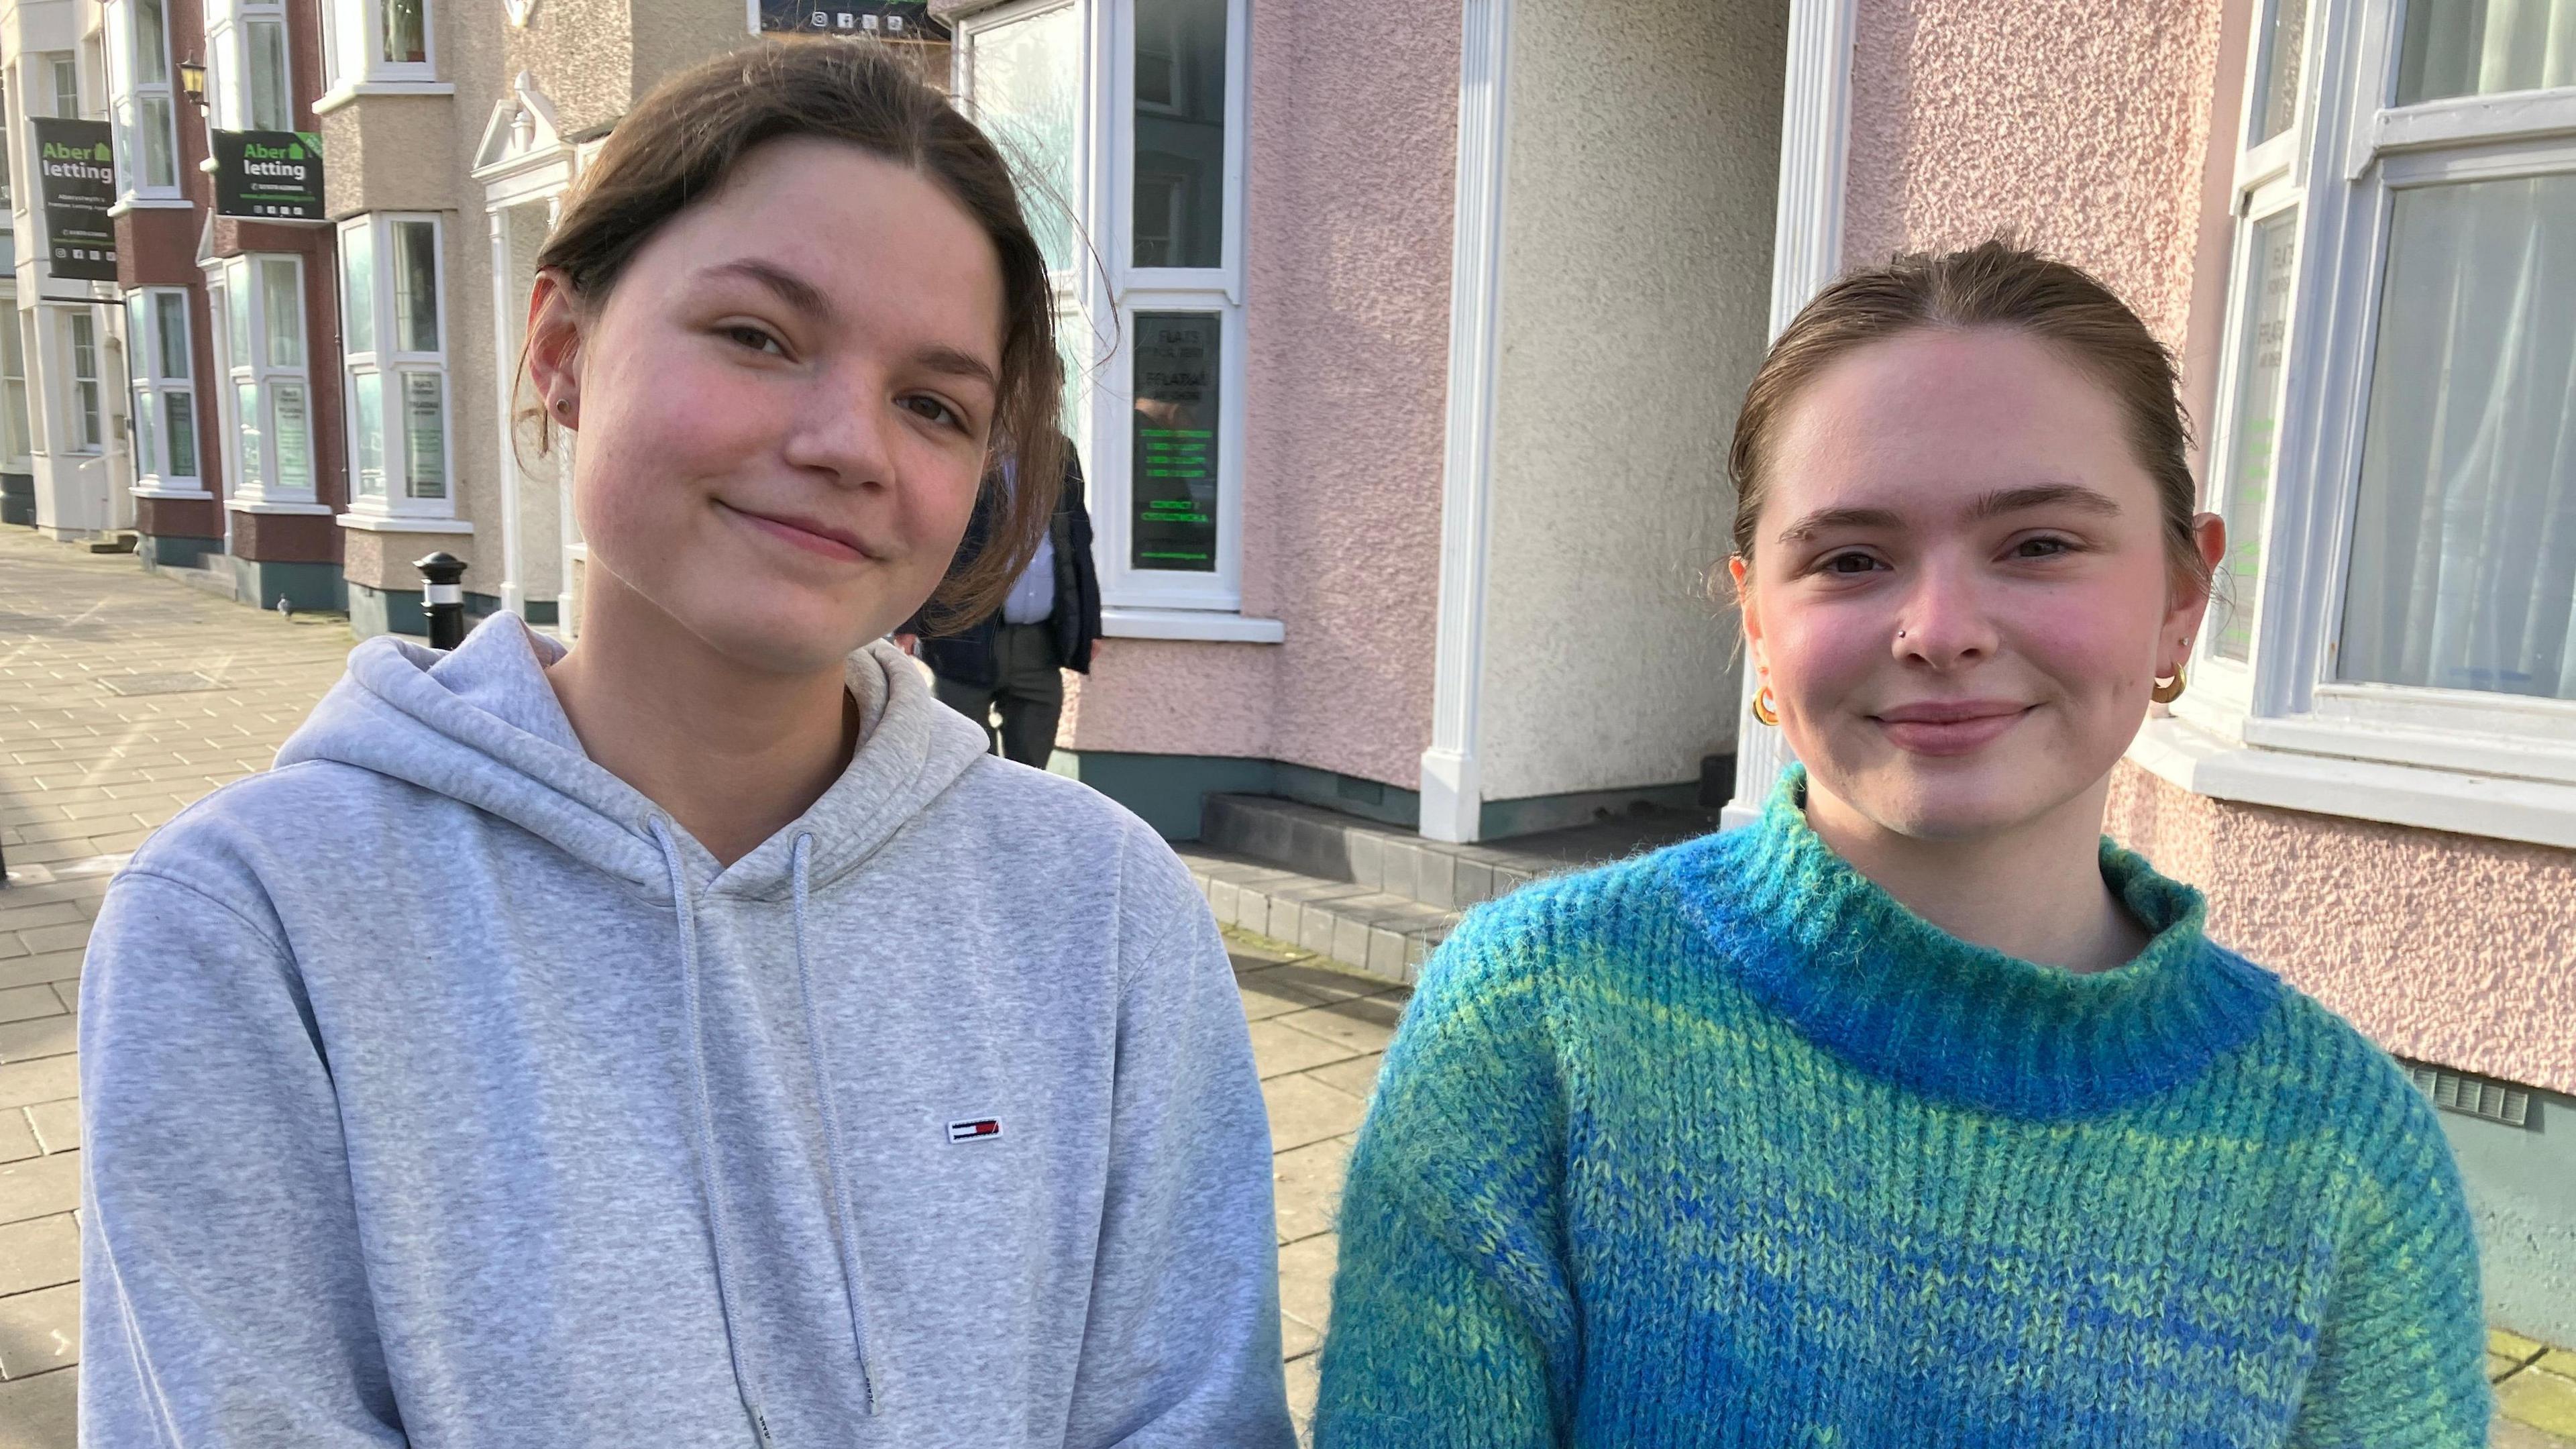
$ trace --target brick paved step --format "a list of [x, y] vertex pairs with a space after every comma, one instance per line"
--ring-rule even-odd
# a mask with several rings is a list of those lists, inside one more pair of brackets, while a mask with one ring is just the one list
[[1634, 811], [1582, 826], [1465, 846], [1429, 840], [1415, 833], [1294, 801], [1261, 796], [1214, 794], [1205, 799], [1201, 843], [1215, 849], [1320, 879], [1351, 883], [1445, 911], [1459, 911], [1549, 875], [1588, 868], [1701, 835], [1717, 828], [1716, 812], [1664, 809]]
[[1176, 847], [1220, 923], [1314, 951], [1343, 966], [1394, 983], [1411, 985], [1422, 963], [1458, 920], [1458, 913], [1352, 883], [1313, 876], [1202, 843], [1186, 843]]
[[1715, 815], [1696, 811], [1644, 811], [1574, 828], [1479, 845], [1449, 844], [1300, 802], [1250, 795], [1209, 795], [1204, 805], [1201, 841], [1178, 847], [1220, 922], [1324, 954], [1340, 964], [1396, 983], [1413, 984], [1422, 962], [1468, 908], [1548, 875], [1590, 867], [1715, 829]]

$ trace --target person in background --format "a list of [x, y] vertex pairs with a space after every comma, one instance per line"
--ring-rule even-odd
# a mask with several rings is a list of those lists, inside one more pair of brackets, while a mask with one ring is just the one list
[[[934, 609], [908, 623], [896, 642], [916, 651], [933, 672], [936, 697], [985, 729], [1005, 758], [1043, 770], [1049, 762], [1063, 705], [1062, 669], [1087, 674], [1094, 644], [1101, 635], [1101, 603], [1079, 457], [1070, 439], [1061, 443], [1064, 465], [1059, 503], [1033, 557], [1016, 579], [998, 611], [942, 631]], [[959, 551], [960, 566], [978, 555], [991, 536], [992, 502], [1012, 485], [1007, 461], [995, 487], [987, 488]], [[998, 732], [991, 721], [998, 707]]]
[[2204, 898], [2101, 836], [2114, 768], [2155, 701], [2180, 695], [2225, 528], [2197, 507], [2172, 359], [2126, 305], [2073, 266], [1997, 243], [1846, 275], [1785, 328], [1750, 387], [1733, 442], [1733, 573], [1761, 717], [1796, 753], [1757, 824], [1525, 890], [1470, 914], [1430, 961], [1391, 1048], [1349, 1168], [1314, 1436], [1317, 1449], [1692, 1449], [1902, 1445], [1910, 1449], [2352, 1446], [2481, 1449], [2490, 1411], [2476, 1246], [2460, 1180], [2430, 1099], [2352, 1025], [2207, 936]]

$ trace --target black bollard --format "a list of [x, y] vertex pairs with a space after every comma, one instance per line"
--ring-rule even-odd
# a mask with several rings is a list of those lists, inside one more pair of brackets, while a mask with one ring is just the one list
[[418, 560], [415, 565], [425, 579], [424, 599], [430, 647], [441, 650], [453, 650], [461, 644], [465, 634], [465, 623], [461, 581], [468, 565], [447, 552], [439, 551]]

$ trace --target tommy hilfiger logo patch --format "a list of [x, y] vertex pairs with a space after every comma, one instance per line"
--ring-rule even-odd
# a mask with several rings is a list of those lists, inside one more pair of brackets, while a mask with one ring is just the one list
[[953, 1122], [948, 1125], [948, 1139], [954, 1143], [996, 1138], [1001, 1134], [1001, 1124], [996, 1119], [978, 1119], [974, 1120]]

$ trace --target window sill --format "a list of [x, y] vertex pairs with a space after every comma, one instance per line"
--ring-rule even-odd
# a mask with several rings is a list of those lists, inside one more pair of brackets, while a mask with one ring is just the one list
[[2460, 771], [2229, 743], [2185, 721], [2169, 717], [2148, 720], [2126, 754], [2131, 762], [2186, 791], [2214, 799], [2576, 849], [2576, 785], [2474, 774]]
[[167, 196], [122, 196], [109, 209], [108, 214], [111, 218], [142, 210], [191, 210], [195, 204], [184, 196], [174, 194]]
[[454, 83], [437, 81], [368, 81], [344, 83], [315, 101], [310, 109], [317, 117], [337, 111], [364, 97], [396, 95], [403, 96], [451, 96], [456, 92]]
[[179, 487], [160, 484], [137, 483], [130, 490], [131, 496], [141, 499], [184, 500], [209, 500], [215, 497], [213, 492], [203, 487]]
[[1237, 614], [1195, 610], [1109, 607], [1103, 609], [1103, 633], [1105, 637], [1275, 644], [1284, 641], [1284, 625], [1278, 620], [1248, 617]]
[[454, 535], [471, 535], [475, 530], [472, 521], [448, 517], [393, 515], [352, 510], [338, 514], [338, 526], [353, 530], [386, 533], [408, 533]]
[[233, 498], [226, 503], [230, 511], [256, 515], [327, 516], [335, 512], [329, 505], [307, 502], [272, 501], [261, 499]]

